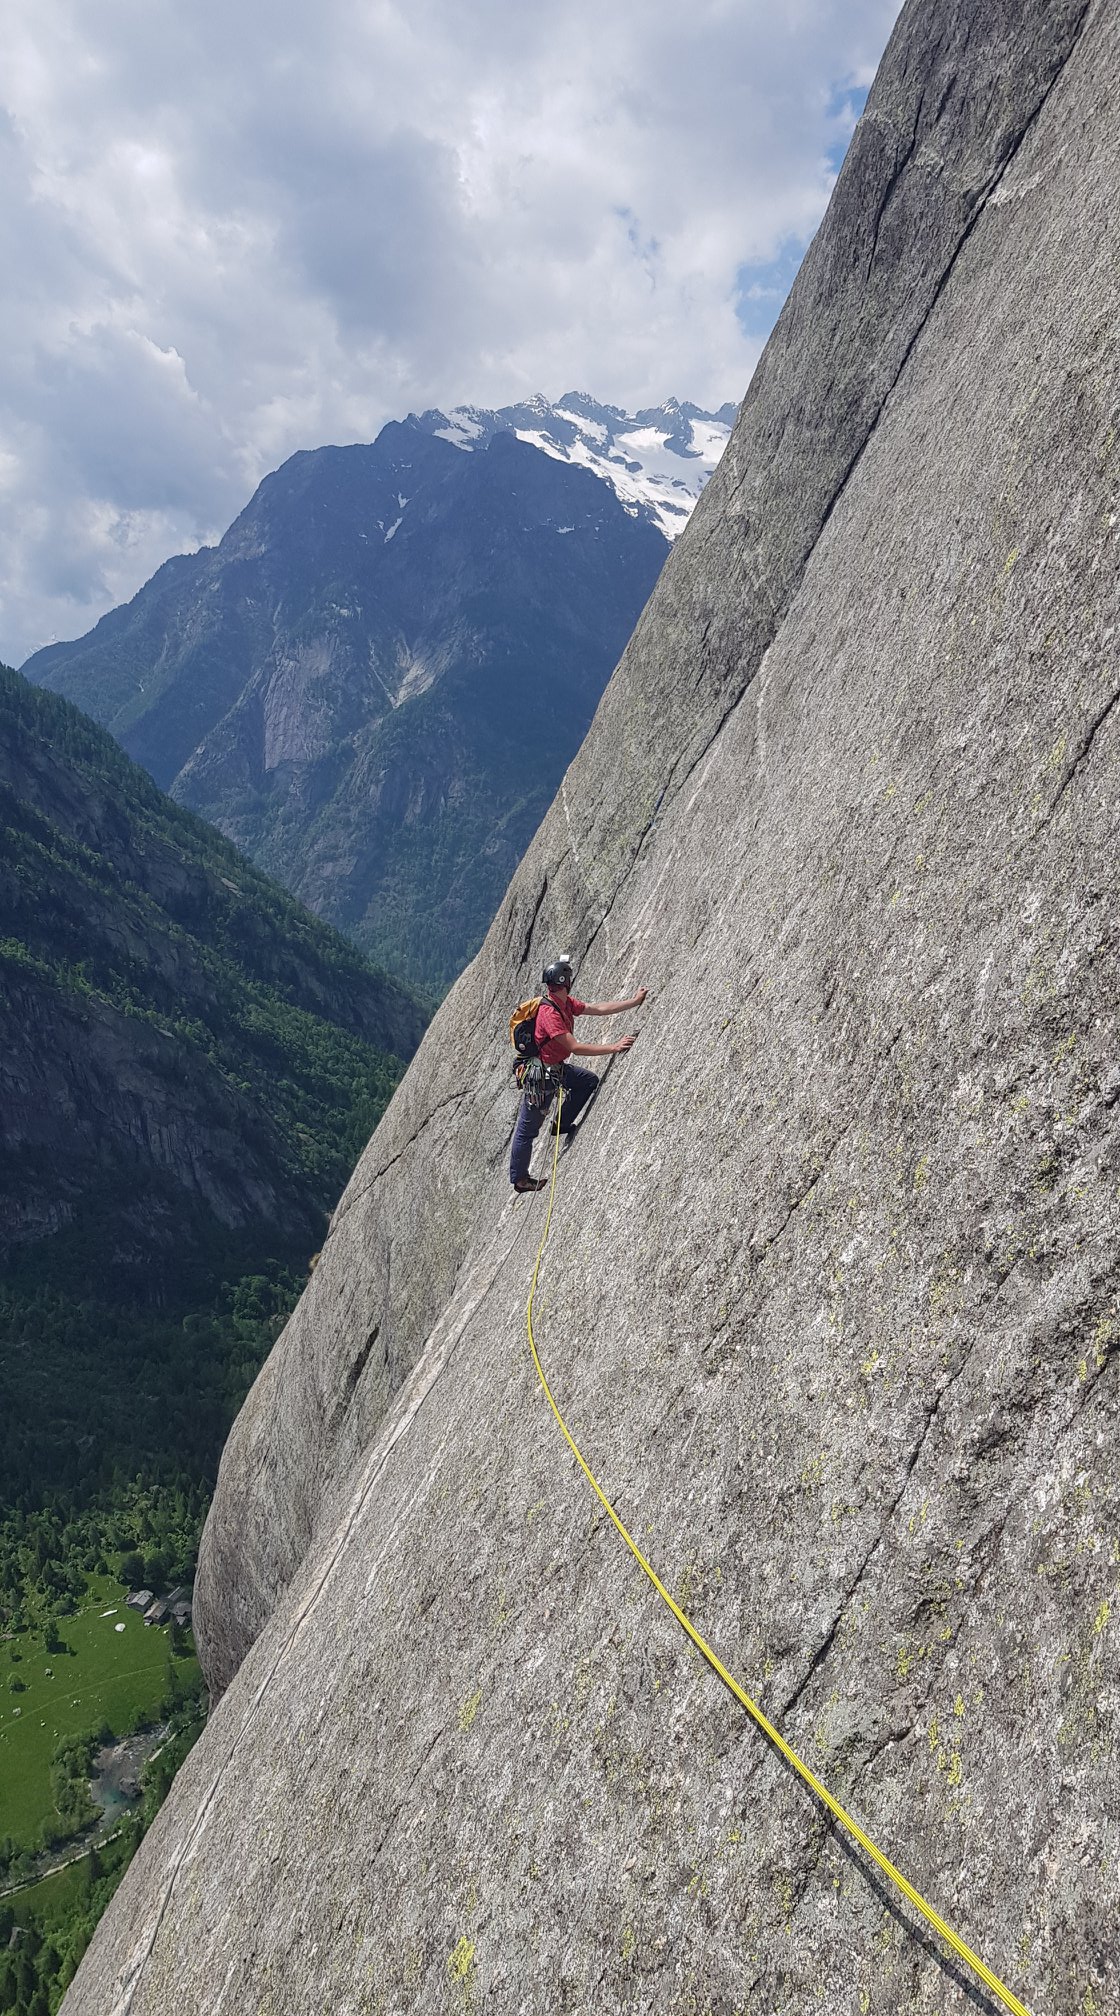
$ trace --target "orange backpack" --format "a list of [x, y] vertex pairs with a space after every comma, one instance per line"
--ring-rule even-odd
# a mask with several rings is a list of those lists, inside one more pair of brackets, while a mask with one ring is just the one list
[[537, 1013], [545, 997], [535, 997], [518, 1004], [510, 1018], [509, 1026], [510, 1040], [519, 1058], [524, 1060], [539, 1057], [535, 1031]]

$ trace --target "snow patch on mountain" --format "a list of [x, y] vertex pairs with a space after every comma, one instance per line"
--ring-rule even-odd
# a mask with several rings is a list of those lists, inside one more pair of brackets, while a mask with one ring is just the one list
[[628, 414], [618, 407], [599, 404], [586, 394], [572, 391], [553, 404], [542, 396], [498, 410], [463, 406], [446, 413], [436, 409], [408, 416], [408, 423], [467, 452], [487, 445], [496, 433], [509, 431], [551, 457], [585, 467], [610, 485], [629, 514], [653, 524], [671, 541], [683, 530], [705, 484], [719, 460], [737, 414], [731, 401], [712, 413], [671, 397], [658, 407]]

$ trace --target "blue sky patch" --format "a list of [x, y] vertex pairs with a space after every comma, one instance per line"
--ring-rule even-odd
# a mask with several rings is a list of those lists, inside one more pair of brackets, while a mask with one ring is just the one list
[[747, 263], [740, 267], [736, 278], [735, 301], [737, 318], [746, 335], [757, 338], [767, 336], [775, 323], [795, 278], [805, 251], [805, 242], [790, 238], [773, 261], [761, 263]]
[[834, 176], [839, 173], [854, 127], [864, 108], [868, 94], [868, 88], [847, 86], [834, 91], [828, 103], [827, 116], [829, 124], [834, 130], [834, 138], [826, 153], [829, 168]]

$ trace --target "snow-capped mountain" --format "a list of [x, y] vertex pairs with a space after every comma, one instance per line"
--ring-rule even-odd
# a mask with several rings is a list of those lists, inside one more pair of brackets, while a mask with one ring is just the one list
[[487, 446], [495, 434], [509, 431], [554, 458], [582, 466], [610, 484], [629, 514], [655, 525], [670, 541], [684, 529], [703, 487], [718, 462], [731, 431], [737, 410], [730, 401], [713, 413], [671, 397], [660, 406], [628, 414], [614, 406], [599, 404], [586, 394], [572, 391], [553, 404], [540, 395], [525, 403], [492, 410], [463, 405], [447, 413], [434, 409], [408, 416], [407, 423], [465, 450]]
[[374, 442], [300, 452], [267, 478], [217, 547], [169, 560], [129, 604], [110, 613], [84, 638], [36, 653], [25, 673], [94, 713], [172, 795], [209, 819], [302, 899], [374, 952], [379, 963], [434, 994], [444, 990], [479, 946], [510, 877], [573, 757], [670, 549], [665, 535], [569, 457], [541, 453], [506, 428], [470, 437], [475, 453], [461, 454], [434, 428], [390, 422]]
[[729, 404], [713, 414], [676, 401], [630, 414], [573, 392], [553, 405], [543, 398], [493, 411], [466, 406], [389, 423], [374, 442], [300, 452], [267, 478], [217, 547], [170, 559], [128, 605], [111, 612], [85, 637], [35, 653], [24, 672], [93, 713], [176, 799], [207, 817], [257, 862], [395, 973], [436, 994], [448, 985], [481, 942], [505, 886], [572, 758], [667, 555], [720, 456], [736, 414]]

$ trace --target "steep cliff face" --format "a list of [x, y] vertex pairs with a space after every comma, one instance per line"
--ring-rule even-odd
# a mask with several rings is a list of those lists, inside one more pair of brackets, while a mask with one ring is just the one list
[[512, 1114], [499, 1025], [550, 949], [572, 945], [589, 999], [649, 985], [639, 1044], [610, 1068], [585, 1133], [562, 1159], [535, 1327], [560, 1403], [609, 1496], [718, 1652], [881, 1846], [1035, 2012], [1069, 2016], [1115, 1999], [1117, 1946], [1100, 1894], [1116, 1859], [1118, 1234], [1117, 837], [1120, 774], [1115, 453], [1119, 23], [1107, 5], [947, 0], [905, 8], [822, 228], [745, 403], [737, 428], [476, 961], [446, 1001], [341, 1202], [320, 1268], [230, 1438], [205, 1544], [196, 1611], [220, 1704], [89, 1952], [67, 2011], [356, 2010], [935, 2011], [966, 2006], [964, 1980], [838, 1841], [648, 1590], [564, 1449], [524, 1351], [524, 1309], [544, 1208], [508, 1198], [503, 1167]]

